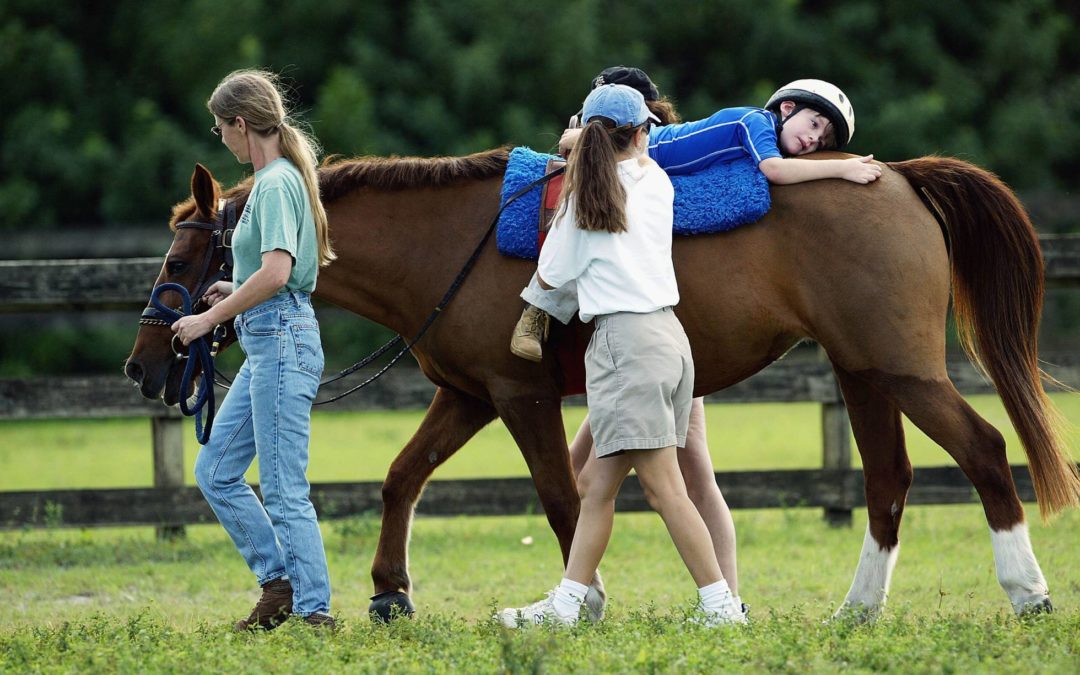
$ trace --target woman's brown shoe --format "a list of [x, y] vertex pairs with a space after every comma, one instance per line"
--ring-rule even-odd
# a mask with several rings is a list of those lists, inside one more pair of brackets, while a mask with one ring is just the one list
[[282, 578], [274, 580], [262, 585], [262, 595], [248, 618], [237, 622], [234, 627], [236, 631], [241, 632], [253, 630], [260, 627], [266, 630], [272, 630], [289, 618], [292, 612], [293, 600], [293, 590], [289, 580]]
[[315, 628], [331, 632], [336, 631], [336, 621], [331, 615], [320, 613], [314, 613], [307, 616], [303, 617], [303, 621], [307, 624]]

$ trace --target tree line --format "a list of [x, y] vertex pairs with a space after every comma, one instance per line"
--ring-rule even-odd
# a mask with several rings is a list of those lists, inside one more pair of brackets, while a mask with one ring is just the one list
[[109, 3], [44, 3], [33, 0], [0, 0], [0, 134], [0, 228], [53, 227], [129, 222], [162, 225], [171, 204], [185, 196], [193, 164], [200, 160], [228, 183], [245, 172], [207, 130], [212, 123], [204, 102], [221, 76], [238, 67], [266, 67], [284, 76], [296, 106], [330, 154], [459, 155], [509, 143], [551, 150], [569, 115], [578, 109], [593, 74], [618, 63], [643, 66], [690, 120], [729, 105], [761, 105], [774, 89], [792, 79], [816, 76], [839, 84], [855, 103], [858, 117], [852, 151], [892, 161], [934, 153], [958, 156], [988, 167], [1019, 190], [1068, 190], [1080, 171], [1080, 56], [1076, 13], [1070, 3], [1047, 0], [905, 0], [751, 0], [646, 2], [641, 0], [447, 0], [283, 2], [279, 0], [119, 0]]

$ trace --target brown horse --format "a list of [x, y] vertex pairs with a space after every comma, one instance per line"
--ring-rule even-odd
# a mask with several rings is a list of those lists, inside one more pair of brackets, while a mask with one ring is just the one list
[[[963, 400], [946, 375], [945, 340], [950, 285], [964, 345], [992, 378], [1022, 439], [1044, 517], [1080, 501], [1080, 479], [1061, 442], [1039, 376], [1036, 339], [1043, 298], [1043, 267], [1037, 237], [1019, 201], [996, 177], [966, 162], [939, 157], [887, 164], [880, 180], [866, 187], [835, 180], [772, 188], [772, 210], [760, 222], [725, 234], [676, 239], [673, 252], [682, 299], [676, 311], [690, 339], [696, 363], [696, 396], [711, 393], [751, 376], [807, 337], [826, 348], [847, 404], [864, 469], [869, 524], [854, 580], [840, 611], [873, 618], [884, 603], [898, 549], [898, 532], [912, 473], [903, 438], [901, 412], [953, 456], [979, 493], [990, 528], [999, 581], [1017, 612], [1050, 610], [1047, 586], [1030, 547], [1023, 511], [1007, 464], [1004, 439]], [[379, 602], [406, 602], [411, 585], [406, 552], [414, 505], [432, 472], [493, 418], [501, 417], [524, 455], [549, 522], [566, 558], [580, 508], [564, 435], [560, 403], [570, 384], [550, 354], [538, 365], [510, 355], [508, 341], [522, 304], [516, 296], [535, 268], [533, 263], [501, 256], [490, 241], [452, 303], [412, 351], [424, 373], [438, 388], [422, 424], [392, 464], [384, 483], [382, 529], [371, 573]], [[320, 177], [338, 260], [321, 274], [316, 295], [408, 336], [414, 335], [457, 274], [497, 210], [508, 151], [501, 149], [461, 158], [356, 159], [323, 167]], [[147, 395], [175, 404], [181, 392], [167, 327], [143, 326], [125, 369]], [[210, 234], [200, 229], [179, 229], [157, 283], [173, 281], [193, 290]], [[219, 187], [200, 165], [193, 176], [192, 198], [174, 207], [173, 221], [214, 219]], [[590, 326], [553, 327], [552, 344], [586, 339]], [[242, 208], [251, 184], [240, 184], [224, 194]], [[919, 188], [925, 188], [942, 225], [919, 198]]]

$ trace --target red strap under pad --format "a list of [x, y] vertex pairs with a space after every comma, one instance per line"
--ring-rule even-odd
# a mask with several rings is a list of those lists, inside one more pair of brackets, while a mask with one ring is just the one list
[[[575, 318], [568, 327], [558, 326], [552, 333], [552, 338], [547, 345], [555, 349], [555, 356], [564, 378], [563, 391], [564, 395], [575, 395], [585, 393], [584, 353], [588, 342], [582, 334], [578, 320]], [[538, 228], [538, 247], [542, 248], [552, 221], [563, 187], [564, 174], [550, 180], [545, 186], [542, 198]], [[545, 173], [549, 173], [561, 164], [550, 160]]]

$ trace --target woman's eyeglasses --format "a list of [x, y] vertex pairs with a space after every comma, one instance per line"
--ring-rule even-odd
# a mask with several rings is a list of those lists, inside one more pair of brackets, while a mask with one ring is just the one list
[[[222, 133], [222, 125], [216, 125], [210, 128], [211, 133], [215, 135], [220, 137]], [[235, 117], [230, 120], [223, 122], [223, 126], [225, 124], [231, 125], [235, 123], [236, 118]]]

